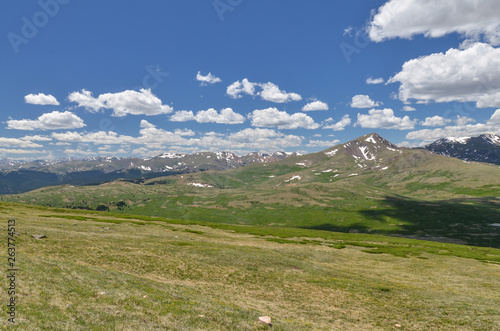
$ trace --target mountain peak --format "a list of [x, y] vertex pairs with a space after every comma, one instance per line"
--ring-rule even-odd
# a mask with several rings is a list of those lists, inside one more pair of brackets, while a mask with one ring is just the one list
[[373, 144], [385, 146], [394, 149], [398, 149], [398, 147], [382, 137], [376, 133], [372, 133], [365, 135], [353, 140], [354, 141], [362, 141]]
[[467, 161], [486, 162], [500, 165], [500, 136], [492, 134], [484, 134], [474, 137], [462, 137], [458, 138], [450, 137], [440, 139], [424, 147], [426, 149], [438, 154], [458, 158]]

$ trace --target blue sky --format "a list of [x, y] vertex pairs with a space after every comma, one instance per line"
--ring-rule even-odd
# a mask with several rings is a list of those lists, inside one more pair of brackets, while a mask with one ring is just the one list
[[401, 146], [418, 146], [443, 137], [476, 135], [484, 133], [500, 133], [500, 2], [493, 0], [421, 1], [409, 0], [309, 1], [287, 0], [266, 1], [262, 0], [114, 1], [41, 0], [3, 3], [0, 13], [0, 73], [0, 158], [37, 159], [107, 155], [128, 156], [149, 156], [169, 151], [187, 153], [206, 150], [230, 150], [241, 154], [251, 151], [273, 152], [277, 150], [313, 152], [374, 132]]

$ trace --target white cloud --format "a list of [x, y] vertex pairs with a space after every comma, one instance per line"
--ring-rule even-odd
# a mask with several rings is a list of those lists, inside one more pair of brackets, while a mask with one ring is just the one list
[[427, 129], [409, 132], [406, 137], [407, 139], [416, 140], [421, 140], [428, 143], [443, 138], [452, 137], [475, 136], [488, 133], [493, 134], [500, 134], [500, 110], [498, 108], [486, 123], [470, 124], [447, 126], [443, 128]]
[[34, 141], [50, 141], [53, 139], [47, 136], [36, 135], [32, 136], [28, 135], [21, 138], [19, 138], [23, 140]]
[[246, 94], [252, 96], [256, 95], [255, 94], [255, 87], [259, 84], [257, 83], [253, 83], [251, 82], [246, 78], [241, 81], [237, 81], [233, 83], [227, 87], [227, 95], [234, 99], [238, 99], [242, 97], [241, 93], [242, 94]]
[[291, 115], [284, 111], [280, 111], [274, 107], [260, 110], [255, 110], [247, 116], [252, 120], [252, 126], [261, 127], [276, 127], [279, 129], [295, 129], [299, 128], [312, 129], [317, 129], [319, 126], [311, 117], [303, 113], [296, 113]]
[[154, 128], [157, 127], [153, 124], [145, 120], [141, 120], [140, 124], [140, 128]]
[[48, 152], [44, 150], [42, 151], [36, 150], [32, 150], [14, 149], [8, 149], [0, 148], [0, 153], [1, 155], [18, 154], [45, 154]]
[[[251, 82], [246, 78], [241, 81], [237, 81], [233, 83], [227, 87], [227, 95], [234, 99], [238, 99], [242, 97], [242, 94], [246, 94], [252, 96], [259, 95], [263, 100], [270, 101], [276, 103], [283, 103], [293, 101], [299, 101], [303, 99], [299, 94], [295, 93], [288, 93], [282, 90], [275, 84], [270, 82], [266, 83], [259, 83]], [[263, 89], [259, 92], [255, 92], [257, 87]]]
[[63, 133], [52, 133], [51, 137], [56, 140], [63, 142], [82, 143], [91, 143], [97, 145], [121, 144], [123, 145], [137, 143], [136, 138], [129, 136], [120, 135], [115, 132], [111, 131], [108, 132], [102, 131], [86, 133], [68, 131]]
[[215, 109], [211, 108], [204, 111], [200, 111], [196, 114], [195, 118], [197, 122], [202, 123], [208, 123], [213, 122], [211, 123], [230, 124], [240, 124], [246, 121], [243, 115], [236, 113], [230, 108], [225, 108], [220, 111], [220, 115]]
[[53, 95], [48, 95], [41, 93], [37, 93], [39, 94], [29, 94], [24, 97], [25, 98], [25, 102], [29, 104], [42, 105], [61, 105]]
[[[253, 128], [248, 128], [229, 135], [226, 139], [227, 139], [226, 146], [231, 146], [231, 148], [253, 150], [272, 150], [276, 151], [284, 148], [300, 146], [303, 138], [295, 135], [288, 135], [269, 129]], [[230, 145], [227, 145], [228, 141]]]
[[183, 110], [175, 112], [170, 118], [170, 121], [180, 122], [196, 120], [196, 118], [193, 112], [191, 111], [190, 111]]
[[403, 107], [402, 110], [403, 111], [409, 112], [412, 111], [416, 111], [416, 109], [414, 107], [407, 105]]
[[93, 97], [91, 92], [84, 90], [80, 92], [72, 92], [68, 98], [71, 102], [77, 102], [79, 107], [84, 107], [88, 110], [95, 112], [99, 111], [101, 109], [113, 109], [113, 113], [112, 116], [121, 117], [128, 115], [126, 114], [139, 115], [145, 115], [149, 116], [172, 113], [173, 108], [167, 105], [163, 105], [161, 100], [152, 93], [150, 89], [140, 89], [140, 91], [127, 90], [122, 92], [101, 94], [96, 98]]
[[455, 120], [455, 124], [459, 126], [461, 125], [465, 125], [467, 124], [477, 122], [474, 119], [463, 116], [457, 115], [457, 119]]
[[195, 116], [192, 111], [179, 111], [173, 114], [170, 118], [171, 121], [181, 122], [186, 121], [190, 121], [194, 120], [200, 123], [208, 123], [231, 124], [240, 124], [245, 122], [246, 118], [242, 115], [235, 112], [230, 108], [226, 108], [222, 109], [219, 114], [215, 109], [211, 108], [210, 109], [197, 112]]
[[368, 95], [357, 95], [352, 98], [351, 107], [354, 108], [371, 108], [380, 106], [380, 103], [372, 100], [370, 98]]
[[201, 86], [206, 86], [209, 84], [213, 84], [218, 83], [223, 81], [218, 77], [215, 76], [210, 73], [209, 74], [205, 76], [201, 75], [201, 73], [202, 72], [198, 71], [196, 78], [200, 83]]
[[369, 114], [358, 114], [358, 119], [356, 125], [359, 125], [363, 128], [374, 128], [387, 129], [408, 130], [414, 128], [415, 120], [411, 120], [408, 116], [401, 118], [394, 116], [393, 110], [387, 108], [382, 110], [373, 109], [369, 111]]
[[476, 102], [478, 108], [500, 107], [500, 49], [482, 43], [478, 43], [464, 50], [450, 49], [445, 54], [438, 53], [411, 60], [404, 64], [402, 70], [389, 80], [390, 83], [397, 82], [401, 83], [399, 90], [399, 99], [406, 102], [410, 99], [414, 99], [420, 102], [448, 102], [452, 101], [467, 102]]
[[329, 110], [329, 107], [327, 103], [317, 100], [314, 101], [309, 103], [305, 105], [302, 109], [302, 111], [324, 111]]
[[278, 151], [287, 148], [300, 146], [304, 138], [296, 135], [287, 135], [271, 129], [249, 128], [233, 133], [221, 133], [209, 132], [202, 134], [200, 138], [194, 138], [195, 134], [192, 130], [186, 129], [182, 130], [178, 129], [172, 132], [161, 129], [146, 121], [141, 121], [140, 135], [136, 137], [121, 135], [114, 132], [98, 132], [82, 133], [76, 132], [52, 133], [52, 138], [58, 141], [56, 144], [80, 143], [78, 150], [72, 149], [67, 150], [67, 154], [83, 154], [87, 152], [82, 144], [92, 144], [106, 147], [97, 150], [101, 152], [111, 149], [114, 144], [132, 151], [132, 154], [151, 155], [151, 151], [161, 151], [174, 150], [179, 152], [205, 150], [227, 150], [243, 152], [258, 151]]
[[87, 90], [83, 89], [82, 91], [78, 92], [73, 92], [69, 94], [68, 99], [69, 101], [77, 103], [79, 107], [83, 107], [90, 111], [95, 112], [99, 111], [101, 108], [105, 108], [103, 102], [99, 101], [98, 98], [94, 98], [91, 92]]
[[340, 140], [327, 141], [313, 140], [309, 140], [309, 143], [305, 146], [310, 147], [331, 147], [336, 145], [340, 143]]
[[487, 123], [490, 125], [496, 125], [500, 126], [500, 109], [497, 109], [491, 117], [489, 121]]
[[366, 84], [380, 84], [384, 83], [384, 79], [382, 78], [374, 78], [370, 77], [366, 79]]
[[70, 129], [81, 128], [85, 126], [84, 121], [79, 117], [68, 111], [62, 112], [55, 111], [53, 112], [44, 114], [40, 116], [35, 120], [24, 119], [22, 120], [7, 120], [7, 129], [26, 130], [47, 130]]
[[195, 132], [189, 129], [175, 129], [174, 132], [174, 134], [181, 136], [194, 136], [195, 134]]
[[452, 121], [444, 118], [440, 116], [435, 116], [426, 118], [425, 121], [421, 122], [421, 125], [426, 126], [436, 127], [439, 126], [443, 126]]
[[394, 38], [401, 38], [410, 39], [415, 35], [422, 34], [428, 37], [439, 37], [456, 32], [470, 39], [478, 40], [480, 36], [493, 45], [500, 45], [500, 2], [496, 0], [421, 0], [391, 0], [381, 6], [373, 17], [368, 28], [369, 36], [372, 41], [379, 42]]
[[36, 148], [43, 147], [43, 145], [38, 144], [24, 138], [10, 138], [0, 137], [0, 145], [5, 147], [9, 147], [30, 148]]
[[[323, 129], [332, 129], [335, 131], [342, 131], [346, 128], [345, 127], [351, 124], [351, 120], [348, 114], [345, 114], [340, 121], [336, 123], [324, 126]], [[327, 122], [332, 122], [333, 120], [334, 119], [330, 118], [325, 121]]]
[[285, 103], [291, 101], [299, 101], [303, 99], [299, 94], [295, 93], [287, 93], [286, 91], [280, 90], [278, 86], [270, 82], [263, 84], [259, 84], [262, 90], [259, 94], [263, 100], [270, 101], [276, 103]]

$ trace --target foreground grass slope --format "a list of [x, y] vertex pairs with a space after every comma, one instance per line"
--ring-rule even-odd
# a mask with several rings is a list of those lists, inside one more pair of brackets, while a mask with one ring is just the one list
[[[356, 330], [363, 329], [386, 330], [395, 329], [492, 330], [500, 328], [500, 250], [361, 234], [351, 234], [301, 229], [243, 226], [175, 220], [137, 216], [46, 208], [20, 204], [2, 203], [0, 210], [4, 224], [9, 217], [17, 219], [17, 252], [20, 275], [18, 282], [18, 328], [33, 330], [141, 330], [163, 329], [178, 330], [243, 330], [268, 329], [257, 322], [258, 317], [267, 314], [272, 316], [274, 330]], [[45, 234], [48, 238], [40, 240], [32, 239], [31, 234]], [[2, 291], [0, 298], [4, 310], [8, 295]], [[6, 262], [5, 250], [1, 250], [2, 259]], [[5, 315], [0, 317], [3, 324], [7, 325]]]

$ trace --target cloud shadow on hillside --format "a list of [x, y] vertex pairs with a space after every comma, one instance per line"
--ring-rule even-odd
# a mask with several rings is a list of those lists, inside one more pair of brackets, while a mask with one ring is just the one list
[[310, 229], [344, 232], [349, 232], [353, 230], [365, 233], [373, 233], [389, 235], [417, 236], [422, 239], [446, 241], [445, 238], [456, 239], [471, 245], [500, 248], [500, 227], [496, 227], [491, 224], [500, 222], [500, 201], [490, 198], [459, 199], [435, 201], [416, 200], [397, 196], [386, 196], [378, 209], [366, 209], [358, 212], [366, 219], [379, 222], [396, 221], [397, 225], [394, 230], [374, 231], [364, 224], [357, 224], [352, 227], [341, 227], [325, 224], [308, 227]]

